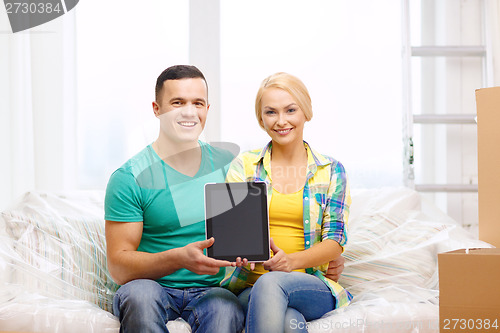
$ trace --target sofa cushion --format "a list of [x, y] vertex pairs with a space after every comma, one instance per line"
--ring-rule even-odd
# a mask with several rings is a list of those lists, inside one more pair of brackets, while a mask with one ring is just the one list
[[76, 298], [93, 302], [103, 309], [112, 311], [112, 298], [118, 286], [112, 280], [107, 270], [106, 260], [103, 212], [104, 192], [83, 192], [57, 194], [38, 192], [28, 192], [17, 202], [1, 214], [5, 229], [4, 240], [12, 244], [12, 252], [3, 251], [0, 256], [11, 265], [10, 283], [22, 285], [26, 290], [61, 298]]
[[[457, 226], [452, 220], [444, 221], [437, 221], [424, 214], [421, 209], [421, 198], [418, 193], [407, 188], [385, 189], [353, 191], [353, 203], [351, 207], [353, 213], [349, 222], [349, 240], [343, 255], [346, 259], [345, 269], [339, 282], [355, 296], [365, 293], [392, 288], [396, 286], [403, 288], [410, 286], [427, 289], [437, 289], [437, 258], [436, 245], [448, 237], [448, 232]], [[428, 295], [434, 296], [432, 292]]]
[[405, 297], [410, 297], [415, 300], [430, 300], [437, 303], [438, 276], [437, 265], [437, 253], [467, 246], [472, 247], [492, 247], [470, 236], [453, 220], [425, 201], [419, 193], [407, 187], [361, 190], [353, 190], [349, 230], [349, 239], [343, 255], [346, 259], [345, 268], [339, 282], [357, 298], [375, 293], [382, 294], [387, 298], [401, 299]]
[[0, 286], [11, 281], [12, 269], [12, 255], [14, 251], [12, 247], [11, 241], [7, 235], [5, 228], [5, 224], [4, 220], [0, 217]]

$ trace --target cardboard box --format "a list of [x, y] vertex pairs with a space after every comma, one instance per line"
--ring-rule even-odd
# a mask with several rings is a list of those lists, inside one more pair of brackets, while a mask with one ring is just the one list
[[500, 87], [477, 89], [476, 92], [477, 122], [478, 144], [478, 191], [479, 231], [479, 239], [489, 243], [496, 247], [500, 247]]
[[440, 332], [459, 332], [463, 333], [482, 332], [500, 332], [500, 249], [496, 248], [479, 249], [459, 250], [438, 254], [440, 302], [439, 308], [440, 326]]

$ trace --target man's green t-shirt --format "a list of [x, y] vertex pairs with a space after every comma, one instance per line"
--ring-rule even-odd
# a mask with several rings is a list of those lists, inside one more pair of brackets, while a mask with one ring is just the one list
[[[186, 176], [172, 168], [159, 157], [150, 145], [129, 160], [111, 175], [106, 191], [105, 204], [105, 219], [110, 221], [125, 222], [143, 222], [143, 234], [138, 250], [143, 252], [154, 253], [181, 247], [193, 242], [205, 240], [204, 185], [207, 183], [224, 182], [226, 173], [230, 163], [235, 156], [230, 152], [199, 141], [202, 157], [198, 173], [193, 177]], [[217, 286], [225, 274], [223, 268], [215, 275], [199, 275], [186, 269], [181, 269], [156, 281], [163, 286], [177, 288]]]

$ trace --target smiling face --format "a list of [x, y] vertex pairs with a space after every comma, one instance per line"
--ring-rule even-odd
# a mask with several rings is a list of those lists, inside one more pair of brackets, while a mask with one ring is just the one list
[[306, 120], [304, 113], [292, 96], [285, 90], [277, 88], [267, 88], [263, 93], [261, 101], [262, 123], [264, 128], [273, 141], [273, 144], [284, 145], [302, 143], [303, 137], [303, 131]]
[[207, 98], [207, 87], [205, 81], [200, 78], [185, 78], [187, 79], [170, 80], [164, 81], [160, 100], [153, 102], [153, 109], [156, 117], [160, 118], [160, 136], [170, 144], [191, 144], [196, 142], [204, 128], [209, 106]]

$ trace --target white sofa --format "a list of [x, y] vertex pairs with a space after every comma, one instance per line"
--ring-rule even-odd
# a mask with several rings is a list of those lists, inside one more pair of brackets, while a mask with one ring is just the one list
[[[104, 192], [82, 192], [60, 193], [29, 192], [1, 214], [0, 223], [0, 331], [47, 332], [119, 332], [119, 322], [111, 313], [113, 293], [118, 287], [112, 280], [106, 268], [103, 211]], [[309, 332], [438, 332], [438, 296], [437, 253], [464, 247], [490, 247], [489, 244], [478, 241], [431, 205], [423, 204], [418, 193], [406, 188], [389, 188], [373, 190], [354, 190], [349, 227], [349, 242], [345, 251], [346, 267], [340, 282], [355, 296], [352, 304], [345, 308], [333, 311], [323, 317], [308, 324]], [[168, 323], [170, 332], [190, 332], [189, 326], [181, 320]]]

